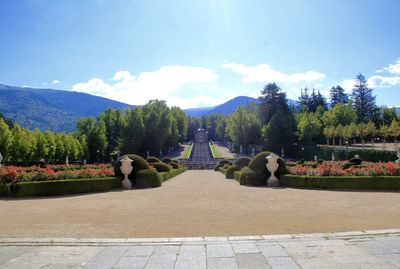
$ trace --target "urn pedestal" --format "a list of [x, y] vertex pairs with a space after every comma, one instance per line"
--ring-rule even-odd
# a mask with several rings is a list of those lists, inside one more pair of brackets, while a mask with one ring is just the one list
[[270, 154], [270, 155], [266, 157], [267, 161], [266, 166], [267, 170], [271, 173], [271, 175], [267, 180], [267, 186], [274, 187], [281, 185], [279, 179], [275, 176], [275, 172], [278, 170], [279, 166], [278, 160], [279, 158], [278, 156], [274, 154]]
[[120, 166], [121, 171], [124, 176], [124, 178], [122, 181], [122, 187], [125, 189], [130, 189], [132, 188], [132, 184], [128, 177], [128, 175], [132, 172], [133, 168], [131, 164], [132, 164], [133, 160], [132, 161], [129, 157], [125, 156], [125, 157], [121, 159], [121, 168]]

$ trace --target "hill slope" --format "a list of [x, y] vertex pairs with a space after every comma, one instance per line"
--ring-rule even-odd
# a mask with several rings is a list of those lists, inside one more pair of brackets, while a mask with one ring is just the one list
[[53, 131], [74, 131], [77, 121], [80, 117], [95, 116], [109, 108], [118, 108], [133, 107], [130, 105], [104, 98], [82, 93], [49, 89], [39, 89], [11, 86], [4, 85], [0, 84], [0, 111], [6, 116], [12, 119], [24, 127], [31, 129], [38, 128], [42, 130], [49, 129]]
[[217, 114], [228, 115], [234, 113], [239, 106], [246, 106], [248, 102], [254, 102], [258, 104], [259, 100], [251, 97], [243, 96], [238, 96], [220, 105], [214, 107], [202, 108], [186, 109], [184, 110], [188, 116], [199, 117], [212, 114]]

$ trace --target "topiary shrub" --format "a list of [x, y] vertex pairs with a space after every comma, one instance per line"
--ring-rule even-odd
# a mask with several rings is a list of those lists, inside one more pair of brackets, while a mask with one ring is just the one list
[[352, 165], [353, 167], [352, 163], [345, 163], [342, 165], [342, 169], [347, 169], [351, 167]]
[[362, 159], [358, 157], [354, 157], [350, 159], [349, 162], [350, 163], [353, 165], [360, 165], [362, 163]]
[[225, 169], [229, 168], [229, 167], [233, 164], [229, 162], [229, 163], [224, 164], [223, 167]]
[[169, 158], [166, 158], [162, 159], [162, 163], [163, 162], [167, 164], [171, 164], [169, 163], [173, 162], [173, 160]]
[[171, 170], [169, 165], [163, 162], [157, 162], [149, 164], [157, 170], [157, 172], [170, 172], [170, 170]]
[[179, 164], [175, 162], [172, 162], [168, 164], [174, 169], [179, 169], [180, 167], [180, 165]]
[[237, 171], [241, 170], [241, 167], [238, 165], [233, 165], [229, 167], [226, 171], [225, 175], [226, 179], [234, 179], [234, 172]]
[[239, 176], [239, 181], [240, 185], [256, 186], [260, 186], [265, 185], [267, 177], [266, 178], [266, 174], [260, 173], [258, 173], [247, 167], [241, 171], [241, 172]]
[[221, 160], [218, 165], [221, 165], [222, 166], [226, 164], [230, 163], [230, 161], [223, 159], [225, 160]]
[[[252, 170], [258, 174], [266, 174], [266, 178], [269, 178], [271, 174], [266, 168], [266, 165], [267, 161], [266, 157], [273, 153], [272, 152], [266, 151], [265, 151], [256, 155], [251, 161], [248, 167]], [[275, 172], [275, 177], [276, 175], [279, 179], [281, 174], [282, 175], [283, 175], [287, 173], [286, 166], [285, 162], [280, 158], [278, 160], [279, 166], [278, 171]]]
[[[128, 157], [134, 161], [132, 163], [133, 169], [131, 173], [128, 177], [132, 182], [135, 185], [136, 173], [139, 171], [151, 168], [147, 161], [143, 158], [137, 155], [133, 154], [127, 154]], [[120, 157], [116, 163], [114, 167], [115, 176], [121, 178], [123, 178], [123, 174], [122, 174], [120, 169], [121, 163], [120, 159], [121, 160], [125, 155], [121, 157]]]
[[160, 162], [162, 161], [156, 157], [152, 156], [149, 157], [145, 160], [149, 163], [153, 163]]
[[223, 168], [225, 164], [219, 164], [214, 167], [214, 171], [220, 171], [220, 168]]
[[142, 170], [137, 172], [136, 177], [136, 187], [139, 188], [151, 188], [160, 187], [161, 185], [161, 179], [157, 171], [156, 171], [152, 169], [145, 169], [147, 170]]
[[248, 166], [251, 160], [251, 158], [246, 156], [242, 157], [241, 157], [237, 159], [234, 163], [235, 164], [241, 167], [241, 168], [246, 167]]

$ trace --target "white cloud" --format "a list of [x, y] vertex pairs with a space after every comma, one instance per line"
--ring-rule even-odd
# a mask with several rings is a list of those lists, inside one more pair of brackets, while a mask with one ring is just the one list
[[[373, 75], [367, 79], [368, 87], [373, 89], [378, 88], [392, 87], [398, 85], [400, 85], [400, 76], [389, 76]], [[356, 81], [352, 79], [348, 79], [342, 81], [341, 85], [345, 90], [349, 92], [353, 89], [356, 82]]]
[[349, 92], [353, 89], [356, 82], [354, 79], [346, 79], [348, 80], [343, 80], [341, 84], [339, 85], [348, 92]]
[[56, 80], [52, 80], [51, 84], [55, 85], [60, 83], [62, 81]]
[[270, 65], [266, 64], [259, 64], [252, 67], [248, 67], [242, 64], [231, 63], [227, 64], [223, 64], [222, 67], [230, 70], [243, 76], [243, 82], [248, 83], [259, 82], [257, 83], [278, 82], [286, 82], [293, 83], [304, 82], [308, 82], [323, 79], [326, 77], [325, 74], [319, 72], [313, 71], [309, 71], [301, 73], [294, 73], [290, 74], [284, 73], [280, 71], [274, 70]]
[[382, 69], [374, 71], [376, 72], [374, 73], [384, 73], [386, 72], [390, 74], [389, 76], [381, 75], [377, 75], [371, 76], [368, 80], [369, 86], [372, 88], [377, 88], [390, 87], [398, 85], [400, 85], [400, 57], [394, 64], [390, 64]]
[[178, 105], [182, 107], [186, 107], [187, 99], [182, 99], [179, 104], [177, 99], [172, 98], [173, 94], [183, 86], [188, 85], [213, 82], [218, 80], [218, 75], [214, 73], [211, 69], [200, 67], [182, 66], [174, 65], [164, 66], [152, 72], [143, 72], [136, 76], [133, 75], [128, 71], [123, 70], [116, 72], [111, 82], [109, 83], [100, 78], [92, 78], [86, 82], [73, 85], [72, 89], [79, 92], [83, 92], [104, 97], [123, 102], [138, 105], [142, 105], [152, 99], [170, 100], [168, 105]]
[[390, 87], [398, 85], [400, 85], [400, 76], [385, 76], [375, 75], [368, 78], [368, 81], [369, 87], [374, 88], [386, 87]]
[[396, 74], [400, 75], [400, 57], [394, 64], [390, 64], [386, 67], [383, 70], [387, 71], [392, 74]]

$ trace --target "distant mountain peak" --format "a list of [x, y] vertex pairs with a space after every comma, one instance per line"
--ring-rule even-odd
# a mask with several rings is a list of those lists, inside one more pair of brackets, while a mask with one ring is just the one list
[[133, 106], [101, 97], [95, 96], [89, 94], [76, 92], [50, 89], [44, 89], [25, 87], [11, 86], [0, 84], [0, 111], [6, 116], [10, 118], [22, 126], [31, 129], [38, 128], [42, 130], [49, 129], [53, 131], [71, 131], [75, 130], [77, 120], [82, 117], [95, 116], [109, 108], [120, 109]]
[[246, 105], [250, 102], [260, 103], [258, 99], [246, 96], [238, 96], [229, 100], [224, 103], [214, 107], [186, 109], [184, 110], [188, 116], [199, 117], [212, 114], [218, 114], [227, 115], [231, 114], [236, 111], [237, 107]]

